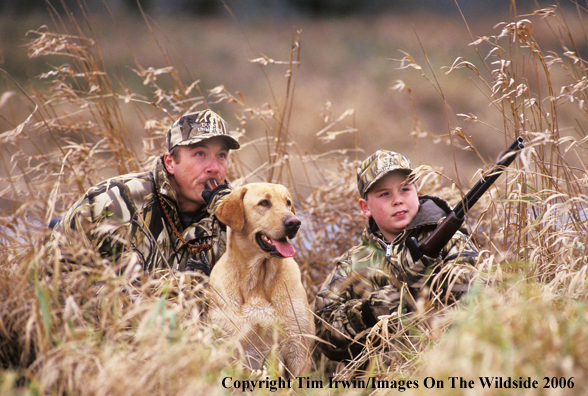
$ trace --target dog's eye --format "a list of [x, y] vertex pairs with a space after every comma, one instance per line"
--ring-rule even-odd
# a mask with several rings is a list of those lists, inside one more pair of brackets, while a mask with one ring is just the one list
[[288, 199], [286, 203], [288, 207], [292, 206], [292, 202], [289, 200]]
[[258, 205], [266, 207], [270, 207], [271, 205], [270, 201], [266, 199], [263, 200], [258, 203]]

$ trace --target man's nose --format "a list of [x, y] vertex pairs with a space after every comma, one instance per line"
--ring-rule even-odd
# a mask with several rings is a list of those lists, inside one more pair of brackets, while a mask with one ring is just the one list
[[207, 173], [215, 173], [219, 171], [220, 167], [216, 158], [213, 158], [208, 161], [206, 168]]

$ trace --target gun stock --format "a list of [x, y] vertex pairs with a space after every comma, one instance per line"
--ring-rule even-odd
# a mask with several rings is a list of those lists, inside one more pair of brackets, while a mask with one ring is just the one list
[[464, 218], [458, 218], [456, 214], [452, 211], [437, 227], [433, 233], [418, 245], [418, 249], [421, 254], [431, 257], [436, 257], [451, 238], [459, 229], [464, 222]]
[[436, 257], [459, 229], [464, 221], [465, 215], [469, 210], [489, 188], [509, 165], [514, 161], [519, 151], [524, 148], [524, 140], [519, 136], [501, 156], [498, 161], [485, 176], [483, 176], [458, 204], [454, 207], [450, 213], [425, 240], [419, 243], [417, 248], [420, 253], [432, 257]]

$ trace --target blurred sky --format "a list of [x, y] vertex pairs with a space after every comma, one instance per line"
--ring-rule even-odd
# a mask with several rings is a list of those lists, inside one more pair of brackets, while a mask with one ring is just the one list
[[[354, 0], [227, 0], [223, 1], [219, 0], [139, 0], [144, 11], [162, 14], [185, 13], [208, 15], [223, 13], [225, 4], [242, 18], [247, 18], [263, 16], [285, 17], [294, 15], [321, 16], [333, 16], [379, 14], [383, 12], [403, 12], [423, 10], [438, 13], [458, 13], [457, 3], [466, 16], [485, 15], [508, 12], [511, 7], [511, 0], [364, 0], [360, 1]], [[103, 10], [104, 2], [114, 12], [138, 9], [137, 0], [50, 0], [49, 2], [57, 9], [61, 8], [62, 1], [72, 9], [77, 8], [78, 2], [82, 3], [86, 9], [95, 10]], [[46, 0], [0, 0], [0, 12], [5, 13], [17, 12], [24, 13], [47, 8]], [[517, 7], [523, 12], [531, 8], [536, 8], [536, 4], [545, 5], [550, 5], [554, 2], [542, 0], [516, 0]]]

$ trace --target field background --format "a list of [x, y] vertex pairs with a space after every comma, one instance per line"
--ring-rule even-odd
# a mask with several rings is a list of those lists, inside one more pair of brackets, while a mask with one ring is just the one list
[[[517, 135], [526, 138], [527, 149], [467, 219], [481, 251], [480, 278], [485, 282], [460, 309], [446, 313], [442, 320], [424, 307], [420, 324], [405, 323], [419, 342], [377, 345], [361, 360], [341, 369], [317, 355], [315, 379], [329, 378], [338, 368], [339, 378], [358, 378], [363, 372], [351, 371], [368, 358], [372, 362], [365, 373], [390, 380], [418, 379], [420, 386], [406, 394], [482, 394], [478, 377], [531, 378], [541, 383], [556, 377], [555, 388], [531, 390], [524, 394], [586, 394], [588, 324], [586, 318], [586, 113], [586, 4], [482, 1], [459, 8], [453, 1], [370, 2], [363, 9], [343, 1], [286, 3], [247, 2], [203, 7], [197, 14], [181, 9], [182, 2], [147, 2], [143, 13], [121, 2], [30, 4], [6, 1], [0, 7], [0, 244], [0, 394], [165, 394], [226, 393], [220, 382], [224, 377], [247, 378], [249, 374], [232, 359], [232, 340], [215, 340], [213, 330], [199, 322], [202, 292], [192, 279], [163, 271], [146, 277], [139, 286], [119, 278], [91, 252], [74, 248], [75, 266], [64, 268], [44, 226], [68, 207], [91, 185], [111, 175], [149, 169], [163, 149], [163, 137], [172, 121], [187, 110], [211, 107], [242, 133], [243, 149], [233, 155], [229, 178], [234, 185], [261, 180], [286, 184], [295, 194], [303, 225], [296, 254], [311, 301], [336, 256], [355, 243], [365, 220], [358, 209], [355, 176], [357, 162], [379, 148], [403, 152], [415, 166], [423, 165], [422, 192], [440, 195], [454, 203]], [[475, 390], [448, 388], [451, 375], [477, 381]], [[423, 379], [429, 377], [445, 381], [445, 389], [425, 389]], [[328, 389], [305, 389], [305, 393], [328, 394]], [[492, 389], [486, 394], [510, 394], [511, 390]], [[405, 339], [398, 333], [387, 340]]]
[[[172, 65], [176, 67], [179, 79], [186, 85], [198, 80], [204, 93], [222, 85], [232, 94], [241, 93], [250, 108], [263, 109], [290, 106], [289, 132], [301, 150], [316, 153], [337, 149], [360, 148], [360, 159], [380, 148], [398, 150], [408, 156], [416, 165], [429, 164], [444, 168], [450, 178], [457, 175], [453, 155], [435, 155], [441, 148], [430, 141], [416, 140], [410, 133], [417, 130], [447, 136], [450, 127], [462, 127], [479, 142], [479, 149], [485, 161], [494, 161], [503, 144], [484, 137], [491, 131], [502, 129], [502, 114], [489, 107], [487, 98], [466, 70], [446, 76], [443, 67], [450, 67], [458, 57], [476, 59], [476, 50], [468, 45], [474, 37], [496, 34], [499, 30], [493, 26], [510, 18], [511, 8], [507, 0], [494, 7], [490, 1], [481, 1], [479, 7], [465, 7], [468, 26], [463, 21], [455, 4], [447, 0], [436, 6], [431, 2], [423, 2], [423, 7], [394, 9], [381, 13], [354, 12], [322, 15], [291, 11], [274, 6], [264, 12], [264, 5], [235, 6], [234, 18], [222, 7], [212, 17], [203, 18], [198, 15], [155, 11], [147, 16], [147, 23], [139, 13], [129, 13], [124, 6], [110, 6], [111, 18], [103, 13], [104, 8], [97, 4], [87, 16], [91, 27], [81, 26], [89, 37], [97, 41], [104, 68], [113, 83], [113, 91], [120, 94], [123, 87], [139, 95], [150, 96], [149, 89], [132, 69], [144, 68], [158, 70]], [[32, 14], [2, 14], [2, 67], [26, 89], [29, 84], [41, 88], [50, 86], [51, 78], [38, 79], [63, 60], [56, 57], [29, 59], [23, 46], [36, 35], [28, 31], [53, 24], [47, 14], [40, 9]], [[12, 81], [3, 75], [3, 91], [14, 91], [22, 101], [5, 100], [1, 129], [6, 130], [24, 121], [32, 110], [32, 103], [23, 99]], [[286, 103], [286, 73], [289, 64], [270, 64], [265, 67], [251, 60], [267, 57], [277, 62], [289, 62], [292, 42], [300, 34], [299, 66], [292, 103]], [[130, 108], [123, 111], [131, 145], [140, 153], [143, 139], [150, 136], [142, 120]], [[334, 121], [347, 111], [353, 111], [331, 131], [356, 129], [326, 143], [321, 143], [317, 133], [327, 126], [326, 114]], [[457, 153], [464, 186], [469, 186], [474, 170], [464, 165], [481, 166], [472, 153]], [[400, 69], [405, 53], [411, 54], [430, 79], [436, 78], [446, 102], [415, 68]], [[222, 103], [213, 107], [235, 127], [243, 109]], [[246, 129], [245, 139], [254, 140], [264, 133], [267, 126], [254, 123]], [[471, 114], [481, 117], [487, 125], [467, 123], [455, 114]], [[544, 31], [544, 52], [554, 48], [558, 40]], [[173, 84], [165, 74], [156, 81], [165, 90]], [[520, 13], [534, 8], [523, 2]], [[74, 3], [70, 9], [81, 19]]]

